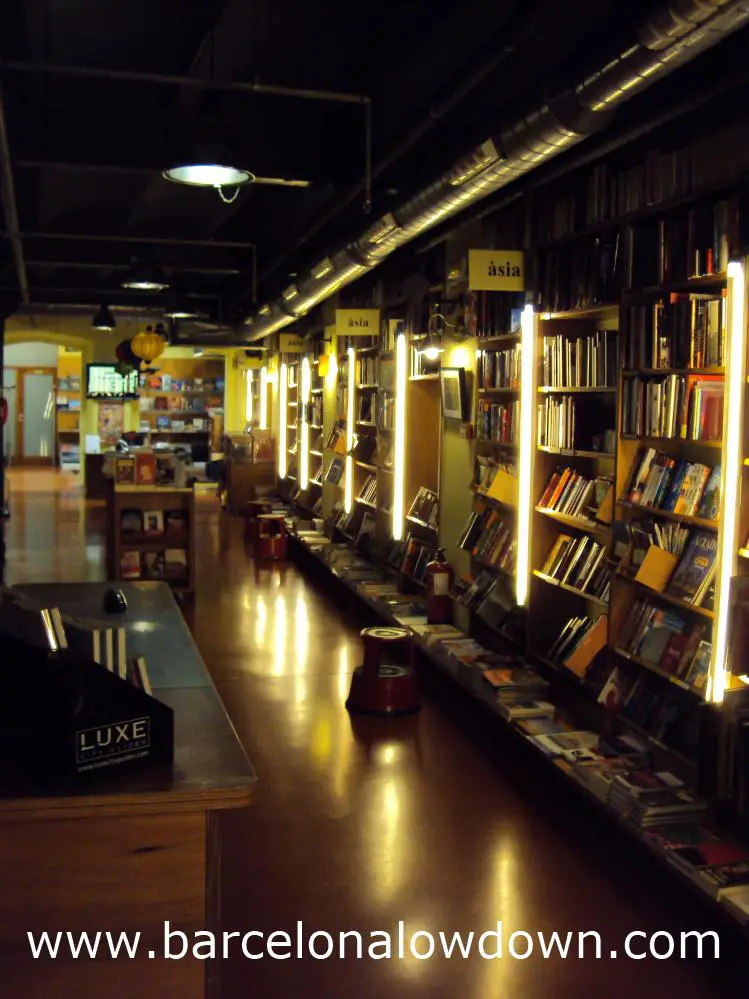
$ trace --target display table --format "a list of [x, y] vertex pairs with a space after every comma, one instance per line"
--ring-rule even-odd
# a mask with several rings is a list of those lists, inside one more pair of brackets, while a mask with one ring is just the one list
[[[199, 929], [218, 930], [220, 869], [217, 811], [248, 806], [256, 777], [167, 585], [159, 582], [121, 583], [129, 604], [126, 616], [106, 616], [101, 611], [105, 583], [43, 584], [18, 587], [23, 592], [65, 612], [127, 626], [128, 654], [146, 657], [155, 696], [173, 709], [175, 718], [174, 766], [125, 772], [52, 791], [29, 788], [8, 777], [0, 785], [0, 855], [3, 859], [3, 889], [0, 893], [0, 962], [3, 999], [47, 999], [52, 996], [80, 999], [160, 999], [172, 995], [184, 999], [217, 999], [219, 962], [162, 959], [165, 920], [189, 935]], [[32, 959], [26, 933], [102, 932], [102, 957], [73, 959], [64, 944], [56, 959]], [[137, 958], [110, 959], [103, 934], [141, 933]]]

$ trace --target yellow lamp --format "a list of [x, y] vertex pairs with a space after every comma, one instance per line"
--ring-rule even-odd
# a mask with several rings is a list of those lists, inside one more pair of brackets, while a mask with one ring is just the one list
[[152, 361], [162, 354], [166, 346], [166, 340], [149, 325], [145, 330], [137, 334], [131, 341], [131, 349], [136, 356], [148, 363]]
[[325, 378], [328, 372], [330, 361], [330, 355], [326, 354], [321, 354], [318, 358], [318, 373], [320, 378]]

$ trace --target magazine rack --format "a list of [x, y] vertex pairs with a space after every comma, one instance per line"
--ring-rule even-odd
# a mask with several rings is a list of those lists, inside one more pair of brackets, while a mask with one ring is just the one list
[[3, 696], [0, 702], [0, 750], [3, 760], [35, 781], [51, 783], [132, 768], [146, 764], [169, 764], [173, 761], [174, 721], [172, 708], [95, 663], [67, 652], [51, 653], [15, 638], [0, 635], [0, 655], [3, 666]]

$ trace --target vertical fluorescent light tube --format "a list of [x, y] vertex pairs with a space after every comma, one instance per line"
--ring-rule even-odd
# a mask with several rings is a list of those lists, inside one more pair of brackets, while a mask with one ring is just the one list
[[739, 495], [739, 481], [742, 465], [742, 435], [745, 368], [746, 308], [745, 270], [743, 262], [729, 262], [728, 277], [726, 377], [724, 411], [721, 498], [721, 524], [718, 540], [716, 600], [717, 604], [713, 628], [712, 667], [706, 698], [716, 704], [723, 702], [726, 686], [726, 677], [730, 580], [735, 571], [737, 544], [736, 536]]
[[278, 439], [279, 443], [278, 458], [278, 475], [280, 479], [285, 479], [287, 471], [287, 431], [288, 409], [287, 403], [288, 371], [286, 363], [282, 363], [280, 368], [279, 385], [279, 430]]
[[347, 377], [348, 382], [346, 428], [346, 440], [347, 452], [345, 474], [344, 508], [346, 513], [351, 512], [353, 504], [353, 459], [350, 453], [354, 442], [354, 414], [355, 370], [355, 351], [353, 347], [347, 347], [348, 368]]
[[305, 356], [302, 361], [301, 372], [301, 379], [298, 422], [300, 429], [301, 450], [300, 461], [300, 487], [303, 491], [308, 487], [309, 481], [309, 425], [307, 419], [307, 412], [311, 385], [310, 364], [309, 358]]
[[253, 417], [253, 397], [252, 393], [253, 383], [253, 369], [248, 369], [245, 373], [246, 390], [245, 411], [245, 417], [246, 423], [251, 424]]
[[406, 429], [407, 351], [406, 335], [401, 333], [397, 335], [395, 348], [396, 364], [394, 441], [392, 519], [392, 535], [394, 540], [402, 540], [404, 529], [405, 456]]
[[260, 374], [260, 402], [259, 429], [264, 430], [268, 430], [268, 375], [267, 366], [262, 366]]
[[532, 478], [535, 444], [533, 429], [536, 402], [535, 395], [535, 384], [536, 338], [533, 306], [527, 304], [522, 312], [521, 337], [520, 432], [518, 440], [518, 491], [516, 581], [515, 593], [517, 606], [525, 606], [528, 600], [530, 559], [530, 542], [532, 502]]

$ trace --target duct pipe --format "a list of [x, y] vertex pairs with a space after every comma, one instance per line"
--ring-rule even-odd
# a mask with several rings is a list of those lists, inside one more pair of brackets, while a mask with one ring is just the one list
[[[463, 157], [449, 171], [390, 214], [376, 222], [346, 250], [334, 255], [335, 260], [347, 254], [349, 259], [363, 262], [357, 267], [338, 269], [330, 291], [344, 286], [416, 236], [502, 188], [607, 126], [616, 107], [749, 23], [749, 0], [672, 0], [644, 22], [635, 41], [619, 57], [586, 78], [572, 92], [548, 103]], [[259, 339], [294, 320], [279, 309], [272, 331], [256, 319], [252, 327], [251, 340]], [[313, 305], [330, 293], [318, 288], [320, 295], [310, 296]], [[309, 274], [300, 280], [300, 287], [310, 280]]]

